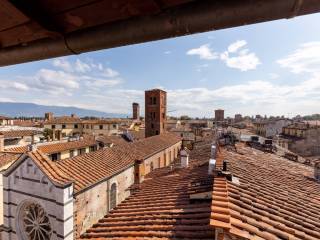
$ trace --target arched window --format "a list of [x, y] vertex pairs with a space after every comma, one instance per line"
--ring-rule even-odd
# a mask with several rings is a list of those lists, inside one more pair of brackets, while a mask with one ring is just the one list
[[17, 223], [19, 239], [27, 240], [32, 239], [37, 240], [50, 239], [52, 234], [52, 229], [49, 218], [43, 207], [39, 204], [34, 202], [30, 202], [28, 201], [23, 204], [19, 209]]
[[110, 198], [110, 209], [112, 209], [116, 207], [117, 203], [117, 187], [116, 183], [114, 183], [111, 185]]
[[150, 164], [150, 172], [154, 170], [154, 165], [152, 161]]

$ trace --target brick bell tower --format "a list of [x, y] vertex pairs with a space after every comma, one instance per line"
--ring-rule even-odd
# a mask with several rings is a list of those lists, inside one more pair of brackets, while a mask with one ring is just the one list
[[145, 136], [148, 137], [161, 134], [165, 132], [166, 111], [167, 107], [167, 93], [164, 91], [160, 89], [151, 89], [153, 90], [149, 90], [145, 91]]

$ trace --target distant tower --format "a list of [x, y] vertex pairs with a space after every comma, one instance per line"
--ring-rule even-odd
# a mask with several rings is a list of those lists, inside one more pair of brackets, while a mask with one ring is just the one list
[[132, 104], [133, 112], [133, 119], [138, 120], [140, 119], [140, 107], [138, 103], [134, 103]]
[[224, 110], [220, 109], [216, 109], [218, 110], [215, 110], [215, 122], [219, 123], [220, 121], [220, 123], [224, 121]]
[[159, 89], [152, 89], [154, 90], [149, 90], [145, 91], [145, 136], [148, 137], [161, 134], [165, 132], [165, 126], [167, 102], [166, 95], [168, 94], [164, 91]]
[[49, 112], [45, 113], [45, 119], [46, 121], [50, 121], [53, 120], [53, 113], [52, 112]]
[[240, 114], [235, 114], [234, 121], [236, 123], [243, 121], [242, 120], [242, 115]]

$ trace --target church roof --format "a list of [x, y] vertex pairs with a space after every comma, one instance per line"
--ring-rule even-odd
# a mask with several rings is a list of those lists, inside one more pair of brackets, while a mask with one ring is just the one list
[[[26, 152], [26, 156], [30, 157], [48, 177], [54, 183], [58, 185], [65, 185], [74, 182], [74, 192], [77, 193], [114, 175], [128, 168], [134, 164], [136, 160], [144, 159], [165, 149], [179, 142], [180, 138], [168, 133], [161, 135], [155, 136], [132, 143], [126, 143], [110, 148], [106, 148], [93, 152], [66, 159], [55, 161], [50, 160], [40, 149]], [[5, 174], [9, 174], [10, 170]], [[17, 166], [20, 163], [16, 163]]]

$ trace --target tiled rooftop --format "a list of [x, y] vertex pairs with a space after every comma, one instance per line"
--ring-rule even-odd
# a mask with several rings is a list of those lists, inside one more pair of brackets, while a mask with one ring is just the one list
[[0, 155], [0, 169], [7, 168], [5, 167], [17, 160], [22, 154], [20, 153], [13, 153], [1, 152]]
[[57, 182], [61, 182], [61, 175], [66, 182], [73, 181], [74, 183], [74, 191], [76, 193], [102, 180], [126, 169], [134, 164], [135, 160], [142, 159], [153, 153], [154, 154], [180, 141], [180, 139], [171, 134], [165, 134], [152, 137], [133, 143], [127, 143], [111, 148], [106, 148], [93, 152], [66, 159], [60, 160], [53, 162], [46, 157], [39, 148], [34, 152], [28, 152], [28, 155], [44, 166], [48, 176]]
[[204, 142], [201, 147], [196, 146], [190, 154], [191, 162], [191, 168], [171, 171], [167, 168], [154, 170], [140, 186], [139, 190], [118, 206], [92, 227], [81, 237], [87, 239], [198, 239], [204, 238], [213, 239], [214, 232], [213, 227], [226, 229], [227, 234], [236, 239], [265, 239], [269, 240], [278, 239], [308, 239], [313, 240], [320, 239], [320, 184], [313, 179], [313, 168], [267, 153], [241, 145], [237, 146], [237, 152], [220, 149], [217, 160], [217, 168], [221, 168], [222, 159], [228, 159], [228, 169], [238, 181], [229, 181], [223, 176], [215, 176], [213, 182], [203, 188], [212, 189], [212, 201], [209, 206], [206, 202], [191, 204], [188, 197], [193, 190], [191, 186], [197, 186], [196, 182], [210, 182], [207, 173], [207, 163], [210, 153], [204, 149], [210, 149], [210, 144]]
[[6, 138], [16, 138], [26, 136], [30, 136], [38, 134], [42, 134], [42, 131], [30, 130], [12, 130], [8, 131], [1, 131], [1, 132], [4, 136]]
[[113, 144], [115, 146], [127, 143], [127, 142], [123, 137], [119, 136], [97, 136], [96, 139], [98, 141], [100, 141], [104, 143], [105, 144]]
[[44, 122], [44, 124], [57, 124], [72, 123], [70, 124], [77, 123], [81, 123], [81, 119], [78, 117], [64, 116], [60, 116], [62, 117], [55, 117], [54, 119], [50, 120]]
[[[240, 184], [220, 179], [219, 191], [213, 191], [213, 210], [213, 216], [219, 212], [221, 213], [212, 224], [228, 229], [230, 229], [230, 233], [245, 239], [309, 239], [311, 240], [320, 239], [320, 184], [316, 182], [312, 179], [313, 170], [312, 168], [277, 156], [269, 153], [264, 153], [258, 150], [242, 146], [238, 146], [238, 153], [230, 151], [222, 150], [223, 157], [229, 161], [229, 169], [234, 175], [239, 178]], [[216, 180], [214, 184], [218, 184]]]
[[93, 120], [82, 120], [82, 123], [85, 124], [111, 124], [115, 123], [114, 124], [122, 122], [122, 120], [116, 119], [97, 119]]
[[[74, 149], [78, 149], [90, 146], [96, 145], [96, 141], [92, 138], [85, 138], [85, 139], [77, 141], [63, 142], [53, 143], [49, 143], [44, 145], [40, 145], [37, 147], [42, 153], [49, 154], [65, 151]], [[15, 147], [7, 148], [6, 151], [15, 152], [26, 152], [28, 148], [27, 146], [17, 146], [19, 147]]]
[[211, 204], [210, 200], [199, 200], [193, 203], [190, 202], [190, 194], [201, 192], [211, 191], [212, 187], [212, 178], [208, 176], [208, 150], [207, 155], [190, 161], [190, 167], [182, 169], [175, 168], [172, 170], [168, 167], [155, 170], [147, 176], [144, 182], [139, 186], [139, 190], [132, 195], [118, 206], [86, 232], [82, 237], [86, 239], [90, 238], [97, 239], [200, 239], [214, 239], [214, 231], [210, 224]]

